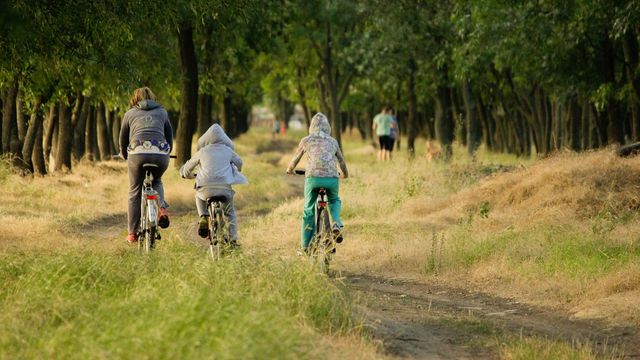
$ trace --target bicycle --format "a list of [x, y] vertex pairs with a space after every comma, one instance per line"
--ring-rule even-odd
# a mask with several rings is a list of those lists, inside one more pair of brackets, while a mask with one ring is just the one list
[[[322, 273], [328, 273], [330, 263], [336, 252], [336, 240], [331, 228], [330, 216], [327, 204], [327, 194], [325, 188], [318, 188], [318, 195], [315, 203], [314, 218], [315, 227], [316, 231], [309, 245], [308, 252], [309, 257], [315, 260]], [[305, 175], [305, 170], [294, 170], [295, 175]]]
[[224, 207], [227, 201], [226, 196], [212, 196], [207, 199], [207, 209], [209, 213], [208, 224], [208, 237], [210, 245], [210, 250], [213, 261], [215, 261], [223, 256], [225, 252], [232, 250], [238, 247], [237, 243], [230, 240], [229, 231], [224, 213]]
[[158, 230], [158, 218], [159, 210], [158, 193], [152, 188], [153, 179], [152, 170], [159, 165], [146, 163], [141, 166], [145, 172], [145, 177], [143, 181], [143, 185], [141, 199], [141, 208], [140, 227], [137, 234], [138, 240], [138, 249], [140, 253], [144, 252], [149, 253], [154, 249], [156, 240], [160, 240], [161, 236]]

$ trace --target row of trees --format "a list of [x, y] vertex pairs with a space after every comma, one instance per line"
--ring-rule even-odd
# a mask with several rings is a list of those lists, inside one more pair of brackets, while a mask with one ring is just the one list
[[367, 138], [370, 120], [383, 105], [390, 104], [398, 111], [402, 131], [408, 136], [408, 150], [414, 152], [416, 138], [420, 135], [438, 139], [449, 155], [454, 138], [465, 144], [472, 155], [482, 142], [491, 150], [529, 156], [532, 151], [543, 154], [562, 148], [584, 150], [609, 144], [640, 140], [640, 81], [638, 44], [640, 5], [634, 1], [584, 0], [554, 1], [445, 0], [441, 1], [400, 0], [389, 3], [335, 0], [288, 4], [286, 12], [294, 17], [285, 23], [278, 53], [268, 54], [270, 62], [277, 62], [270, 73], [268, 88], [290, 100], [327, 111], [333, 120], [337, 138], [344, 127], [355, 127]]
[[0, 3], [0, 83], [2, 121], [0, 143], [1, 153], [12, 159], [15, 165], [28, 171], [40, 173], [70, 170], [74, 159], [86, 158], [92, 160], [111, 158], [115, 152], [121, 117], [127, 109], [128, 98], [134, 88], [150, 85], [170, 114], [176, 133], [175, 151], [180, 165], [190, 157], [191, 141], [194, 134], [201, 133], [214, 121], [220, 122], [231, 136], [247, 131], [250, 105], [261, 100], [260, 79], [250, 70], [257, 53], [267, 46], [271, 35], [268, 12], [259, 1], [171, 1], [153, 4], [147, 2], [114, 0], [99, 2], [87, 0], [36, 1], [17, 0]]
[[398, 0], [388, 4], [372, 0], [236, 0], [170, 0], [157, 5], [137, 0], [77, 1], [14, 0], [0, 3], [0, 49], [1, 151], [25, 170], [43, 173], [49, 170], [70, 170], [74, 159], [107, 159], [116, 149], [115, 138], [131, 90], [144, 85], [152, 87], [170, 113], [177, 135], [175, 150], [179, 165], [189, 158], [193, 134], [201, 133], [214, 121], [219, 121], [232, 137], [247, 130], [251, 105], [266, 100], [281, 118], [286, 118], [294, 103], [300, 103], [308, 117], [317, 109], [329, 114], [337, 140], [346, 128], [358, 129], [365, 140], [371, 137], [370, 121], [384, 104], [395, 107], [410, 152], [414, 152], [417, 137], [437, 138], [448, 155], [455, 139], [467, 145], [472, 155], [482, 143], [491, 150], [527, 156], [533, 151], [541, 155], [564, 147], [580, 150], [640, 139], [639, 4], [630, 0], [611, 1], [597, 0], [503, 2], [498, 0]]

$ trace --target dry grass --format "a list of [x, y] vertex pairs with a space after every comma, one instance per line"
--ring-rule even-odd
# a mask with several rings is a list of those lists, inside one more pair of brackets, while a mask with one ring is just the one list
[[[316, 274], [303, 262], [273, 258], [271, 252], [253, 246], [267, 231], [255, 220], [295, 192], [284, 180], [283, 170], [272, 165], [253, 150], [260, 135], [252, 139], [250, 135], [246, 140], [248, 145], [238, 144], [238, 151], [243, 157], [251, 186], [237, 186], [236, 204], [241, 210], [240, 227], [245, 247], [244, 255], [214, 266], [203, 252], [194, 247], [196, 214], [192, 181], [180, 179], [175, 170], [170, 169], [163, 178], [172, 213], [172, 226], [163, 232], [161, 246], [149, 261], [134, 255], [123, 240], [126, 233], [126, 203], [128, 182], [125, 162], [110, 162], [97, 164], [79, 163], [71, 175], [54, 175], [43, 178], [24, 178], [11, 174], [6, 166], [0, 166], [0, 253], [7, 271], [2, 271], [5, 291], [0, 291], [0, 304], [6, 316], [0, 329], [0, 353], [36, 357], [49, 354], [65, 357], [82, 357], [89, 352], [111, 351], [125, 358], [137, 356], [147, 344], [129, 333], [141, 328], [151, 331], [147, 341], [163, 344], [146, 355], [154, 357], [176, 353], [183, 357], [201, 357], [197, 351], [215, 351], [220, 358], [237, 358], [237, 353], [252, 357], [294, 358], [365, 359], [381, 358], [376, 347], [363, 337], [358, 321], [351, 318], [349, 297], [323, 276]], [[145, 313], [131, 310], [145, 307], [132, 304], [132, 293], [141, 294], [156, 304]], [[149, 279], [153, 279], [146, 289], [137, 275], [138, 268], [150, 265]], [[101, 281], [86, 280], [96, 272], [102, 275]], [[222, 321], [215, 311], [222, 311], [231, 319]], [[326, 292], [330, 286], [336, 293]], [[194, 341], [202, 345], [194, 348]]]
[[[423, 278], [519, 299], [523, 301], [560, 307], [572, 311], [577, 317], [602, 318], [621, 323], [640, 323], [640, 224], [636, 213], [640, 203], [640, 158], [619, 159], [604, 151], [582, 154], [564, 153], [536, 162], [481, 151], [476, 160], [469, 159], [461, 148], [456, 148], [452, 163], [428, 162], [421, 156], [425, 145], [419, 142], [416, 159], [410, 159], [403, 153], [397, 153], [393, 162], [381, 164], [376, 161], [373, 147], [347, 135], [343, 143], [352, 178], [340, 181], [347, 240], [339, 247], [334, 269], [412, 278]], [[127, 176], [124, 163], [111, 162], [100, 164], [79, 164], [72, 175], [27, 179], [10, 174], [0, 165], [0, 251], [6, 252], [18, 249], [77, 249], [112, 252], [124, 251]], [[292, 134], [288, 140], [274, 146], [262, 132], [252, 132], [236, 142], [237, 150], [243, 158], [250, 185], [236, 187], [237, 206], [243, 210], [239, 220], [241, 240], [247, 252], [262, 254], [291, 261], [299, 242], [303, 178], [283, 175], [286, 165], [301, 134]], [[195, 239], [195, 210], [191, 182], [179, 179], [174, 170], [164, 176], [167, 194], [176, 217], [167, 236], [178, 241]], [[369, 344], [355, 345], [346, 337], [326, 337], [345, 354], [361, 354], [362, 359], [373, 357]]]
[[514, 158], [494, 161], [481, 154], [475, 162], [460, 155], [450, 164], [428, 163], [418, 157], [413, 161], [402, 155], [389, 165], [376, 163], [366, 145], [346, 151], [356, 177], [343, 182], [342, 194], [349, 237], [338, 261], [341, 267], [353, 271], [382, 273], [386, 275], [419, 278], [427, 277], [456, 286], [465, 286], [534, 303], [562, 307], [582, 316], [605, 318], [611, 321], [640, 323], [640, 303], [634, 296], [640, 288], [640, 268], [635, 264], [640, 258], [640, 230], [637, 213], [640, 202], [640, 158], [619, 159], [607, 150], [582, 154], [564, 153], [533, 163], [522, 163]]

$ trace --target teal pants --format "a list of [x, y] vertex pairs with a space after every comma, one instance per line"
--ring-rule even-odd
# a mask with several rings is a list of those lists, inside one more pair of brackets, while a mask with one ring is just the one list
[[341, 201], [339, 197], [339, 178], [330, 178], [310, 177], [305, 179], [305, 184], [304, 188], [305, 200], [303, 211], [301, 238], [301, 246], [306, 249], [315, 233], [315, 218], [314, 220], [315, 204], [319, 188], [325, 188], [326, 190], [329, 211], [332, 222], [342, 226], [340, 217], [341, 207]]

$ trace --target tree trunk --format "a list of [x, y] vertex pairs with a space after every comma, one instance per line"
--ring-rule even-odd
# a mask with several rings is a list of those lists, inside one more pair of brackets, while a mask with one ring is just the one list
[[37, 129], [35, 141], [31, 159], [33, 165], [34, 173], [38, 175], [44, 176], [47, 172], [46, 167], [43, 148], [43, 128], [42, 123]]
[[340, 116], [340, 105], [338, 99], [337, 89], [330, 87], [330, 109], [332, 125], [332, 135], [337, 141], [341, 148], [341, 140], [342, 120]]
[[28, 124], [24, 115], [24, 109], [23, 96], [24, 98], [23, 90], [20, 88], [17, 94], [16, 101], [16, 116], [18, 136], [19, 141], [23, 144], [27, 129]]
[[213, 99], [211, 95], [207, 94], [201, 94], [198, 102], [198, 106], [199, 110], [198, 113], [198, 126], [197, 137], [202, 136], [206, 131], [212, 124], [212, 107]]
[[29, 171], [33, 172], [34, 170], [32, 160], [32, 154], [33, 154], [38, 132], [40, 132], [40, 136], [42, 136], [42, 122], [43, 118], [40, 113], [40, 109], [42, 101], [42, 98], [38, 96], [35, 100], [27, 132], [24, 137], [24, 141], [21, 153], [22, 155], [22, 159]]
[[[617, 99], [615, 97], [611, 96], [608, 101], [605, 111], [607, 124], [606, 131], [608, 144], [624, 144], [623, 122]], [[601, 71], [605, 78], [605, 83], [616, 84], [615, 44], [606, 36], [603, 41]]]
[[52, 103], [50, 106], [49, 112], [46, 123], [46, 130], [44, 133], [43, 147], [44, 149], [44, 157], [46, 161], [49, 161], [50, 155], [52, 151], [53, 139], [54, 135], [54, 131], [57, 125], [57, 108], [55, 103]]
[[590, 137], [590, 125], [589, 108], [590, 104], [589, 104], [588, 100], [582, 99], [581, 112], [581, 150], [585, 150], [589, 149], [591, 145], [589, 141]]
[[105, 115], [106, 127], [106, 132], [109, 134], [106, 140], [109, 144], [110, 149], [109, 160], [113, 155], [118, 153], [118, 136], [113, 135], [113, 130], [117, 115], [115, 110], [106, 109]]
[[10, 153], [11, 135], [12, 130], [15, 126], [16, 120], [15, 113], [16, 98], [18, 90], [18, 80], [17, 76], [14, 76], [14, 82], [4, 91], [2, 118], [2, 153]]
[[97, 110], [96, 121], [96, 125], [97, 143], [100, 156], [100, 159], [104, 161], [110, 159], [112, 154], [111, 149], [111, 137], [109, 133], [105, 117], [106, 113], [104, 102], [100, 100]]
[[417, 136], [417, 101], [415, 89], [415, 74], [417, 69], [417, 65], [414, 59], [410, 58], [408, 65], [409, 75], [407, 83], [408, 99], [408, 125], [407, 150], [411, 157], [415, 155], [415, 140]]
[[578, 101], [578, 100], [575, 96], [571, 98], [568, 114], [568, 119], [570, 123], [570, 146], [573, 151], [580, 151], [582, 142], [582, 137], [581, 139], [582, 131], [581, 127], [582, 123], [582, 116], [580, 107]]
[[114, 154], [118, 154], [119, 152], [119, 135], [121, 124], [121, 119], [119, 115], [117, 110], [113, 110], [113, 121], [110, 128], [112, 136], [112, 140], [115, 147], [114, 150]]
[[454, 87], [449, 87], [450, 91], [451, 107], [451, 112], [454, 125], [454, 139], [457, 139], [463, 146], [467, 146], [466, 123], [462, 117], [462, 112], [459, 98], [457, 89]]
[[303, 69], [298, 66], [296, 70], [297, 72], [296, 83], [296, 87], [301, 104], [304, 112], [306, 125], [309, 127], [312, 114], [311, 116], [309, 106], [308, 108], [306, 93], [303, 86], [302, 87]]
[[[231, 89], [226, 88], [224, 97], [221, 105], [220, 118], [220, 124], [230, 138], [236, 137], [233, 131], [232, 102]], [[277, 121], [277, 118], [274, 120]]]
[[[58, 146], [54, 171], [71, 171], [71, 158], [72, 136], [72, 132], [70, 114], [68, 114], [68, 108], [65, 102], [61, 100], [59, 110], [59, 119], [58, 142]], [[76, 98], [76, 100], [76, 106], [78, 103]]]
[[631, 128], [631, 138], [634, 142], [640, 140], [640, 78], [638, 75], [639, 58], [637, 34], [630, 28], [623, 37], [623, 50], [625, 62], [625, 72], [627, 81], [632, 87], [634, 91], [631, 97], [630, 105], [632, 117]]
[[80, 114], [74, 128], [73, 152], [73, 156], [76, 160], [80, 160], [85, 154], [84, 150], [85, 140], [86, 123], [91, 111], [91, 101], [90, 97], [83, 97]]
[[479, 119], [478, 118], [476, 108], [476, 103], [472, 93], [470, 81], [468, 80], [463, 82], [463, 97], [465, 106], [467, 127], [467, 148], [469, 155], [474, 156], [480, 144], [482, 135], [482, 131]]
[[446, 161], [450, 160], [452, 155], [452, 145], [454, 134], [454, 126], [451, 114], [451, 110], [450, 89], [443, 85], [438, 85], [437, 90], [435, 118], [436, 136], [442, 147], [442, 152], [443, 156]]
[[193, 29], [191, 24], [186, 22], [181, 24], [178, 33], [178, 40], [180, 52], [182, 75], [181, 108], [177, 131], [175, 145], [177, 158], [174, 166], [179, 167], [187, 161], [191, 156], [191, 147], [193, 130], [197, 120], [198, 88], [198, 71], [193, 39]]
[[87, 160], [91, 161], [95, 161], [97, 155], [94, 151], [96, 139], [96, 133], [95, 107], [91, 106], [88, 109], [85, 125], [84, 142], [84, 155]]

